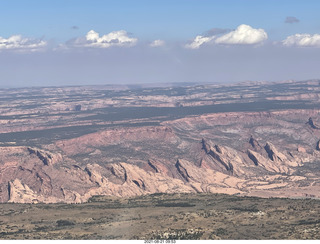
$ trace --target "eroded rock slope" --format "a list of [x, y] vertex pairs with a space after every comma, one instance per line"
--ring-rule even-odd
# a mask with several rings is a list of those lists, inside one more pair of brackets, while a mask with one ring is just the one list
[[164, 122], [159, 126], [123, 127], [112, 128], [70, 139], [62, 140], [41, 147], [17, 146], [0, 147], [0, 201], [25, 203], [38, 202], [52, 203], [57, 202], [77, 203], [84, 202], [94, 195], [133, 196], [153, 193], [204, 192], [249, 195], [268, 197], [272, 196], [291, 197], [320, 197], [320, 153], [319, 148], [320, 130], [313, 125], [320, 120], [319, 110], [287, 110], [285, 111], [257, 112], [236, 112], [208, 114]]

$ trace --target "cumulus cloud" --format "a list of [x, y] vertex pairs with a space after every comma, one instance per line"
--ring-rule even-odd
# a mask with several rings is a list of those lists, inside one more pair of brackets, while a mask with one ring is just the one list
[[154, 40], [154, 41], [150, 43], [150, 47], [157, 47], [164, 46], [165, 45], [165, 41], [161, 40], [157, 39], [159, 40]]
[[311, 35], [309, 34], [296, 34], [294, 35], [288, 36], [284, 41], [283, 39], [282, 44], [286, 46], [293, 46], [310, 47], [320, 47], [320, 35], [318, 34]]
[[237, 29], [226, 34], [221, 36], [215, 40], [215, 43], [220, 44], [257, 44], [262, 42], [266, 40], [268, 37], [267, 33], [262, 29], [255, 29], [248, 25], [243, 24], [239, 26], [238, 25]]
[[99, 33], [93, 30], [90, 30], [86, 35], [85, 37], [82, 37], [75, 40], [73, 44], [76, 46], [81, 47], [86, 47], [103, 48], [107, 48], [115, 46], [120, 46], [127, 47], [134, 46], [137, 42], [138, 39], [136, 38], [129, 37], [128, 33], [127, 32], [123, 30], [110, 32], [110, 33], [100, 36]]
[[0, 50], [8, 50], [27, 51], [36, 51], [46, 46], [47, 44], [47, 42], [42, 40], [36, 39], [23, 38], [21, 35], [14, 35], [10, 37], [6, 39], [7, 38], [0, 37]]
[[300, 20], [295, 17], [291, 16], [287, 16], [285, 20], [285, 23], [287, 23], [291, 24], [300, 22]]
[[211, 42], [215, 37], [216, 36], [203, 36], [199, 35], [195, 37], [191, 43], [185, 45], [186, 48], [193, 49], [198, 49], [204, 44]]
[[[186, 48], [193, 49], [199, 49], [202, 45], [207, 43], [212, 44], [224, 44], [228, 45], [237, 44], [257, 44], [265, 41], [268, 37], [267, 33], [262, 29], [255, 29], [248, 25], [241, 24], [243, 25], [238, 26], [236, 30], [231, 31], [227, 29], [214, 28], [210, 30], [204, 35], [199, 35], [194, 38], [191, 43], [185, 45]], [[223, 34], [227, 32], [227, 34]]]

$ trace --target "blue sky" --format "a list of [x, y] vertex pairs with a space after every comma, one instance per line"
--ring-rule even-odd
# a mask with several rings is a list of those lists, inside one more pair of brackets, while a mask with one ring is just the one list
[[0, 0], [0, 87], [17, 86], [42, 86], [120, 83], [185, 82], [233, 82], [247, 80], [266, 80], [303, 79], [320, 78], [318, 67], [320, 63], [320, 1], [316, 0], [204, 0], [130, 0], [86, 0], [27, 0]]

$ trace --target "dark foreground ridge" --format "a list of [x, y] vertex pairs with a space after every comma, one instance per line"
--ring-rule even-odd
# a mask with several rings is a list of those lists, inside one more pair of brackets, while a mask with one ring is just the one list
[[153, 194], [132, 198], [119, 198], [103, 196], [93, 196], [88, 203], [76, 204], [15, 204], [9, 203], [1, 204], [0, 217], [0, 239], [127, 239], [205, 239], [298, 239], [320, 239], [320, 222], [319, 218], [320, 200], [308, 199], [270, 198], [244, 197], [220, 194]]

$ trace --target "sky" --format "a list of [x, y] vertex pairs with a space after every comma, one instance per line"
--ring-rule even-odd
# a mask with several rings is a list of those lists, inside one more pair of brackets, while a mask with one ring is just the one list
[[316, 0], [54, 0], [0, 0], [0, 87], [84, 85], [187, 82], [216, 83], [225, 83], [247, 81], [271, 81], [320, 79], [320, 1]]

